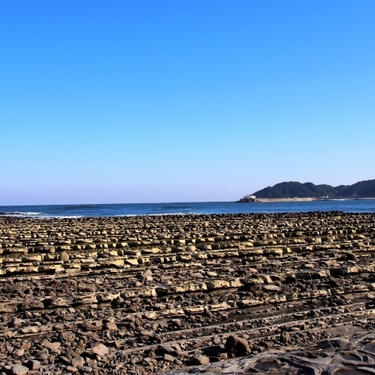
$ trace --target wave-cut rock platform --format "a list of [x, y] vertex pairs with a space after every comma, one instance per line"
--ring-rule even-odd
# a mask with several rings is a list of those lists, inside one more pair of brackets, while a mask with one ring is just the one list
[[12, 375], [33, 374], [200, 374], [336, 374], [375, 374], [375, 215], [334, 212], [292, 214], [192, 215], [63, 219], [36, 219], [0, 217], [0, 374]]

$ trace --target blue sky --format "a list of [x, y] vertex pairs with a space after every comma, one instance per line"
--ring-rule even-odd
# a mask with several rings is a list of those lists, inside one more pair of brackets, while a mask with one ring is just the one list
[[283, 181], [326, 183], [336, 186], [374, 178], [375, 144], [375, 1], [350, 1], [184, 0], [97, 1], [93, 0], [36, 1], [0, 0], [0, 127], [1, 131], [0, 204], [111, 203], [189, 201], [230, 201]]

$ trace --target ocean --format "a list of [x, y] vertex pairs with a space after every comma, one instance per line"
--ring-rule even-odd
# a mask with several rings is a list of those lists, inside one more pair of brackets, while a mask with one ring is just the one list
[[338, 211], [355, 213], [366, 212], [375, 212], [375, 199], [354, 199], [352, 200], [335, 200], [300, 202], [271, 202], [263, 203], [259, 202], [251, 203], [221, 202], [191, 202], [169, 203], [96, 204], [52, 205], [0, 206], [0, 216], [9, 216], [42, 218], [58, 218], [101, 217], [128, 216], [161, 215], [214, 214], [266, 213], [302, 212], [325, 211]]

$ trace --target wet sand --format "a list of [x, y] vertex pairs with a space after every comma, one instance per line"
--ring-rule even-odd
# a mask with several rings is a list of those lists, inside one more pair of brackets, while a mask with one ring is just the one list
[[271, 370], [284, 374], [312, 373], [353, 374], [367, 374], [374, 370], [375, 356], [375, 214], [315, 213], [294, 214], [264, 214], [161, 216], [40, 220], [0, 217], [0, 374], [133, 374], [192, 373], [255, 373], [264, 374]]

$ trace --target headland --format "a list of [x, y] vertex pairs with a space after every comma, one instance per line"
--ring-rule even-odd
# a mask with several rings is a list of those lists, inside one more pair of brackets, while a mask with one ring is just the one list
[[0, 341], [0, 374], [133, 374], [192, 373], [238, 374], [242, 372], [264, 374], [276, 371], [281, 374], [304, 373], [367, 374], [372, 371], [375, 358], [375, 215], [333, 212], [258, 214], [186, 215], [65, 219], [36, 219], [0, 217]]
[[[371, 198], [375, 198], [375, 180], [367, 180], [363, 181], [360, 181], [352, 185], [340, 185], [335, 187], [325, 184], [316, 185], [310, 182], [305, 183], [301, 183], [297, 181], [292, 181], [279, 183], [273, 186], [269, 186], [254, 193], [246, 195], [238, 201], [241, 202], [252, 202], [267, 199], [293, 199], [300, 198], [309, 200], [314, 198], [319, 199], [345, 199], [362, 198], [366, 199]], [[271, 200], [274, 202], [278, 200]]]

